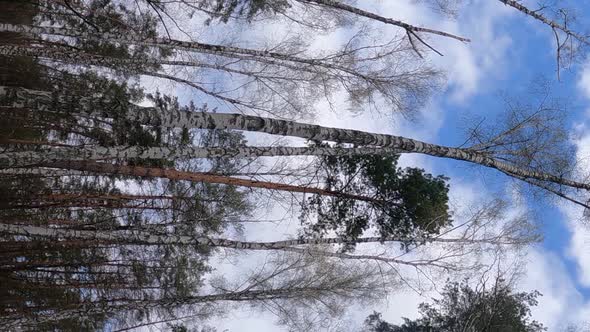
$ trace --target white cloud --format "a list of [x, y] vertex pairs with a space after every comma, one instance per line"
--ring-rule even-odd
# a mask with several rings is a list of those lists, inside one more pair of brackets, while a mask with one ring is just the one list
[[[499, 34], [498, 25], [512, 15], [513, 11], [488, 0], [476, 0], [469, 4], [467, 13], [458, 22], [442, 21], [428, 10], [412, 5], [410, 1], [382, 1], [372, 7], [383, 15], [405, 20], [416, 24], [467, 36], [473, 40], [470, 45], [436, 36], [431, 38], [433, 44], [446, 55], [441, 58], [430, 55], [437, 66], [448, 70], [449, 78], [448, 85], [454, 102], [465, 102], [480, 91], [492, 88], [503, 75], [507, 53], [512, 44], [510, 37]], [[556, 327], [568, 320], [579, 320], [590, 311], [590, 307], [583, 299], [560, 259], [556, 255], [537, 248], [530, 251], [525, 275], [522, 280], [524, 289], [537, 289], [544, 294], [538, 306], [533, 311], [535, 318], [550, 327]], [[343, 111], [347, 107], [337, 107], [338, 113], [326, 111], [318, 116], [319, 124], [336, 127], [347, 128], [407, 136], [428, 141], [433, 141], [444, 122], [444, 114], [438, 106], [431, 104], [423, 112], [421, 122], [417, 124], [401, 119], [394, 120], [379, 115], [367, 113], [356, 116]], [[382, 312], [386, 320], [396, 323], [401, 322], [401, 317], [415, 318], [418, 314], [417, 305], [436, 294], [426, 294], [422, 296], [412, 292], [399, 292], [391, 295], [385, 305], [373, 308]], [[253, 313], [248, 310], [240, 310], [231, 314], [222, 326], [233, 331], [276, 331], [281, 329], [271, 324], [274, 320], [270, 314]], [[590, 286], [590, 251], [586, 245], [589, 232], [572, 227], [573, 236], [569, 251], [578, 264], [582, 283]], [[463, 182], [452, 179], [451, 194], [453, 200], [464, 207], [487, 196], [480, 182]], [[247, 228], [246, 238], [259, 240], [266, 239], [276, 239], [291, 232], [283, 229], [256, 226]], [[433, 160], [419, 155], [404, 155], [399, 164], [424, 167], [428, 169], [434, 168]], [[590, 66], [586, 66], [580, 85], [590, 98]], [[338, 44], [338, 39], [322, 35], [320, 41], [322, 46]], [[374, 309], [364, 308], [355, 315], [360, 321]], [[579, 146], [590, 150], [590, 138]], [[340, 101], [344, 98], [333, 98]]]
[[464, 43], [453, 39], [432, 35], [425, 36], [430, 44], [445, 55], [442, 58], [430, 51], [429, 57], [438, 67], [447, 72], [449, 81], [447, 83], [451, 91], [451, 96], [455, 102], [464, 102], [470, 97], [480, 91], [482, 87], [490, 87], [490, 83], [506, 74], [504, 70], [506, 54], [512, 44], [511, 38], [506, 35], [500, 35], [498, 30], [499, 22], [504, 22], [515, 12], [493, 1], [481, 0], [475, 0], [463, 7], [463, 13], [458, 20], [443, 19], [424, 6], [413, 4], [409, 1], [382, 1], [378, 10], [380, 14], [409, 22], [417, 26], [422, 26], [447, 32], [471, 39], [471, 43]]
[[575, 285], [565, 268], [563, 261], [556, 255], [538, 248], [534, 248], [529, 251], [526, 269], [526, 274], [521, 281], [521, 286], [524, 291], [538, 290], [544, 295], [538, 298], [539, 302], [538, 306], [532, 308], [532, 312], [533, 318], [541, 322], [550, 329], [548, 331], [557, 331], [569, 323], [577, 323], [581, 322], [586, 318], [585, 314], [590, 311], [590, 303], [584, 301], [582, 294], [577, 290]]
[[580, 218], [581, 215], [579, 209], [568, 209], [567, 215], [570, 219], [569, 227], [571, 238], [568, 248], [568, 253], [572, 259], [576, 262], [579, 282], [586, 287], [590, 287], [590, 230], [587, 225], [582, 225]]
[[[590, 227], [584, 216], [584, 208], [565, 203], [560, 209], [566, 218], [569, 231], [571, 236], [571, 240], [568, 247], [568, 253], [572, 259], [576, 262], [579, 281], [584, 286], [590, 287]], [[576, 156], [579, 176], [583, 176], [587, 174], [590, 169], [590, 133], [586, 128], [586, 134], [575, 141], [577, 149]]]
[[580, 78], [578, 84], [579, 87], [587, 98], [590, 98], [590, 60], [589, 60], [582, 66], [582, 70], [580, 74]]
[[[590, 287], [590, 226], [587, 219], [584, 216], [584, 208], [570, 204], [560, 206], [561, 211], [565, 216], [570, 233], [571, 239], [567, 251], [571, 259], [575, 261], [577, 267], [578, 281], [586, 287]], [[576, 176], [581, 179], [586, 179], [590, 178], [590, 127], [587, 125], [590, 120], [590, 107], [586, 114], [586, 118], [579, 121], [573, 126], [575, 138], [573, 142], [576, 147]], [[590, 59], [588, 59], [581, 69], [577, 84], [580, 91], [585, 99], [590, 99]]]
[[441, 25], [442, 29], [449, 29], [472, 39], [471, 43], [466, 44], [449, 40], [444, 42], [445, 57], [437, 59], [444, 68], [448, 68], [451, 89], [453, 99], [458, 102], [463, 102], [483, 89], [493, 87], [493, 82], [507, 74], [506, 69], [506, 55], [513, 42], [509, 36], [500, 34], [498, 27], [503, 26], [498, 22], [505, 22], [513, 13], [497, 3], [492, 1], [474, 1], [465, 7], [466, 14], [455, 22], [443, 21]]

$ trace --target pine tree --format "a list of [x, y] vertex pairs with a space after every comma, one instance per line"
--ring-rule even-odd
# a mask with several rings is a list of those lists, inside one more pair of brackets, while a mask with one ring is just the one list
[[502, 280], [497, 280], [497, 283], [490, 288], [472, 288], [466, 283], [451, 282], [446, 285], [439, 299], [435, 299], [432, 304], [424, 303], [420, 305], [421, 318], [414, 320], [406, 319], [402, 325], [396, 325], [385, 322], [381, 318], [381, 314], [375, 312], [366, 319], [365, 324], [367, 331], [378, 332], [425, 332], [432, 331], [451, 332], [466, 331], [497, 332], [520, 331], [525, 332], [546, 331], [542, 324], [530, 319], [530, 308], [537, 305], [537, 297], [541, 295], [538, 291], [514, 293]]

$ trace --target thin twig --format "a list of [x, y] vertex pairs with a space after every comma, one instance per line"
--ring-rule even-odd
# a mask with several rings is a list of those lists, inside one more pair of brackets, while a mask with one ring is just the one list
[[83, 15], [78, 12], [69, 4], [68, 0], [64, 0], [64, 3], [68, 8], [71, 11], [77, 16], [81, 19], [87, 24], [91, 26], [98, 32], [100, 32], [101, 31], [99, 27], [94, 24], [86, 19]]

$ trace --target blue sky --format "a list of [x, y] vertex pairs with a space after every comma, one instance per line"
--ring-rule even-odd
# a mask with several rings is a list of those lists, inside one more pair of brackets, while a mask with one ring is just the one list
[[[521, 15], [514, 15], [509, 19], [505, 20], [497, 28], [497, 34], [510, 34], [511, 46], [506, 50], [505, 58], [498, 63], [500, 75], [488, 82], [462, 104], [448, 102], [448, 92], [440, 96], [442, 112], [444, 113], [444, 122], [449, 124], [462, 122], [460, 114], [473, 112], [491, 118], [504, 107], [497, 97], [497, 92], [504, 91], [517, 96], [522, 95], [526, 98], [526, 91], [530, 83], [539, 78], [546, 79], [550, 83], [552, 96], [562, 99], [567, 106], [569, 117], [569, 124], [572, 128], [577, 124], [586, 121], [586, 111], [588, 107], [588, 101], [580, 91], [580, 77], [583, 64], [573, 64], [571, 68], [560, 70], [560, 81], [557, 81], [557, 71], [555, 49], [549, 34], [550, 30], [537, 22]], [[571, 236], [566, 215], [555, 206], [548, 205], [546, 201], [537, 202], [533, 199], [528, 201], [531, 208], [540, 212], [536, 221], [541, 227], [544, 238], [542, 245], [543, 250], [552, 253], [563, 263], [569, 277], [586, 302], [590, 299], [590, 286], [582, 284], [578, 277], [578, 268], [569, 251]], [[441, 127], [437, 137], [439, 142], [453, 146], [459, 144], [465, 135], [457, 135], [458, 131], [451, 125]], [[457, 172], [458, 163], [454, 162], [444, 165], [445, 161], [438, 161], [437, 166], [445, 173], [454, 178], [461, 178], [465, 172]], [[575, 6], [580, 12], [580, 17], [585, 12], [590, 13], [589, 2], [581, 2]]]
[[[335, 114], [320, 104], [317, 122], [324, 125], [400, 135], [435, 143], [456, 146], [464, 141], [465, 118], [476, 117], [492, 121], [503, 106], [497, 93], [505, 92], [525, 98], [530, 82], [541, 77], [551, 82], [552, 94], [566, 101], [569, 116], [568, 126], [572, 128], [572, 143], [578, 150], [577, 158], [590, 157], [590, 67], [583, 58], [567, 70], [561, 70], [561, 81], [557, 82], [555, 55], [552, 33], [547, 27], [493, 0], [465, 0], [461, 15], [455, 20], [444, 19], [422, 6], [419, 1], [403, 0], [358, 1], [357, 5], [385, 16], [403, 20], [413, 24], [452, 32], [472, 39], [472, 43], [466, 44], [443, 38], [429, 38], [434, 46], [445, 54], [443, 58], [431, 53], [427, 58], [435, 66], [446, 71], [448, 79], [442, 91], [433, 97], [421, 111], [415, 122], [399, 117], [393, 118], [367, 112], [356, 116], [342, 112]], [[524, 290], [539, 289], [544, 295], [532, 314], [552, 331], [560, 331], [568, 322], [579, 323], [590, 317], [590, 226], [581, 225], [582, 210], [560, 201], [537, 200], [529, 197], [526, 201], [529, 208], [537, 212], [534, 222], [539, 225], [545, 239], [541, 244], [528, 248], [519, 285]], [[511, 181], [497, 172], [467, 165], [459, 162], [414, 155], [404, 155], [400, 161], [403, 166], [420, 166], [433, 173], [446, 175], [451, 178], [451, 193], [458, 205], [465, 201], [472, 201], [500, 194], [509, 195]], [[398, 323], [403, 316], [414, 318], [417, 314], [417, 304], [437, 296], [436, 292], [420, 294], [402, 291], [390, 296], [387, 301], [371, 308], [357, 308], [350, 318], [358, 323], [373, 310], [382, 311], [386, 319]], [[229, 314], [219, 325], [220, 330], [226, 328], [230, 331], [278, 331], [272, 316], [245, 310], [238, 310]], [[294, 215], [293, 222], [265, 228], [250, 226], [246, 229], [245, 238], [252, 240], [277, 240], [277, 236], [287, 237], [292, 235], [297, 223]], [[248, 26], [247, 36], [259, 39], [281, 37], [282, 30], [276, 26]], [[568, 1], [576, 10], [582, 27], [590, 18], [590, 1]], [[206, 100], [215, 105], [214, 101], [183, 88], [177, 88], [182, 101], [194, 100], [198, 104]], [[337, 45], [343, 35], [333, 34], [325, 36], [317, 36], [316, 46]], [[216, 38], [204, 29], [195, 33], [201, 38]], [[278, 209], [269, 213], [283, 218], [285, 212]], [[227, 271], [228, 267], [220, 265], [220, 271]]]
[[[465, 117], [483, 117], [491, 119], [504, 108], [497, 94], [503, 92], [526, 98], [527, 90], [534, 79], [543, 78], [550, 82], [552, 94], [566, 102], [569, 116], [568, 123], [578, 136], [572, 138], [572, 144], [581, 144], [587, 136], [589, 96], [584, 90], [582, 78], [587, 70], [583, 60], [560, 72], [561, 81], [557, 83], [555, 51], [551, 31], [544, 26], [494, 1], [472, 1], [455, 22], [443, 22], [408, 3], [377, 2], [373, 4], [373, 9], [383, 14], [431, 27], [445, 29], [471, 37], [474, 42], [465, 46], [450, 40], [434, 39], [434, 43], [445, 54], [445, 58], [431, 57], [432, 61], [448, 71], [449, 82], [445, 91], [435, 97], [422, 113], [422, 118], [415, 124], [398, 118], [389, 123], [367, 116], [364, 123], [358, 119], [342, 119], [332, 116], [322, 119], [323, 124], [397, 134], [453, 146], [461, 144], [465, 138], [463, 127]], [[568, 322], [582, 324], [589, 311], [590, 285], [586, 276], [590, 257], [586, 256], [588, 231], [580, 225], [581, 211], [562, 202], [527, 199], [529, 207], [537, 212], [535, 222], [540, 225], [545, 241], [529, 250], [525, 273], [519, 283], [524, 290], [539, 289], [544, 295], [533, 312], [535, 318], [543, 322], [552, 331], [560, 331]], [[411, 155], [407, 160], [407, 165], [419, 165], [434, 173], [450, 176], [452, 184], [470, 188], [471, 192], [485, 191], [491, 193], [506, 190], [511, 182], [495, 171], [472, 167], [460, 162]], [[427, 299], [430, 295], [417, 297], [413, 294], [406, 293], [391, 298], [388, 305], [381, 308], [386, 318], [398, 322], [401, 316], [414, 317], [417, 311], [407, 308]], [[582, 21], [588, 2], [574, 4]], [[575, 231], [576, 239], [571, 238]]]
[[[555, 51], [550, 30], [537, 22], [515, 13], [507, 13], [502, 19], [492, 24], [496, 40], [508, 36], [510, 45], [494, 60], [496, 68], [487, 72], [485, 82], [481, 84], [467, 97], [459, 102], [453, 101], [453, 85], [443, 94], [435, 99], [443, 115], [443, 122], [435, 138], [437, 142], [454, 146], [460, 144], [465, 137], [456, 127], [466, 114], [476, 114], [490, 118], [503, 108], [497, 97], [497, 92], [504, 91], [517, 95], [524, 93], [531, 81], [541, 77], [550, 80], [552, 95], [558, 97], [566, 102], [569, 116], [569, 125], [573, 128], [583, 128], [579, 135], [586, 136], [588, 100], [581, 82], [585, 67], [584, 61], [575, 64], [567, 70], [561, 70], [561, 80], [557, 83]], [[581, 220], [572, 220], [572, 213], [568, 213], [563, 210], [576, 210], [574, 218], [581, 217], [580, 210], [570, 207], [560, 209], [561, 202], [552, 205], [545, 201], [537, 201], [528, 199], [529, 207], [539, 212], [536, 221], [540, 226], [545, 239], [537, 250], [540, 255], [549, 257], [556, 270], [544, 271], [550, 279], [552, 274], [560, 273], [553, 285], [554, 289], [567, 285], [575, 291], [556, 291], [567, 295], [559, 300], [562, 306], [571, 312], [576, 311], [566, 304], [572, 299], [578, 308], [588, 305], [590, 298], [590, 286], [581, 275], [580, 264], [586, 265], [590, 263], [572, 251], [572, 232], [586, 232], [583, 227], [573, 227], [572, 224]], [[552, 292], [547, 292], [545, 299], [541, 299], [536, 317], [550, 327], [550, 331], [561, 329], [567, 320], [576, 321], [579, 318], [566, 318], [567, 314], [558, 314], [551, 318], [543, 317], [544, 305], [554, 300]], [[448, 175], [455, 180], [460, 179], [467, 181], [478, 172], [472, 171], [466, 173], [461, 163], [437, 160], [433, 169]], [[585, 13], [590, 13], [589, 3], [580, 1], [574, 5], [578, 10], [578, 16], [583, 23]], [[481, 2], [475, 1], [475, 7], [458, 20], [468, 20], [470, 15], [481, 16]], [[499, 182], [489, 181], [492, 186], [504, 185], [501, 181], [502, 176], [490, 171], [484, 173], [485, 178], [496, 178]], [[535, 278], [530, 275], [539, 272], [531, 268], [528, 275], [523, 276], [524, 284]], [[586, 250], [590, 248], [578, 240], [578, 250]], [[490, 43], [488, 47], [495, 47], [496, 43]]]

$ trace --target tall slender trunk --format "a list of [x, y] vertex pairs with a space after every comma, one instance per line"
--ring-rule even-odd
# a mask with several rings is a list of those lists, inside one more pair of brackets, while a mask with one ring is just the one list
[[[375, 237], [360, 238], [353, 240], [341, 238], [300, 239], [266, 242], [254, 242], [240, 241], [218, 238], [188, 236], [184, 235], [168, 234], [157, 235], [148, 232], [131, 230], [125, 231], [76, 230], [23, 225], [0, 224], [0, 231], [17, 235], [49, 237], [57, 237], [69, 239], [100, 240], [115, 243], [161, 245], [204, 245], [210, 247], [221, 247], [233, 249], [262, 250], [279, 250], [301, 245], [314, 245], [337, 244], [396, 242], [404, 242], [410, 239], [401, 237], [391, 237], [387, 238]], [[484, 244], [504, 244], [522, 243], [517, 239], [500, 239], [494, 237], [480, 239], [458, 238], [435, 238], [411, 239], [414, 241], [419, 241], [445, 243]]]
[[254, 188], [258, 188], [290, 192], [316, 194], [320, 195], [346, 198], [375, 203], [382, 203], [382, 202], [367, 196], [357, 195], [323, 189], [312, 187], [290, 185], [272, 182], [251, 180], [237, 178], [209, 173], [189, 172], [170, 169], [120, 165], [87, 161], [79, 161], [66, 160], [40, 164], [41, 166], [92, 172], [117, 175], [153, 178], [165, 178], [173, 180], [181, 180], [231, 185]]
[[[244, 106], [256, 109], [264, 110], [265, 109], [253, 106], [234, 98], [228, 97], [205, 88], [200, 85], [185, 79], [174, 76], [147, 70], [144, 68], [147, 66], [158, 66], [162, 65], [161, 61], [150, 59], [142, 59], [138, 60], [132, 59], [121, 59], [94, 55], [81, 52], [70, 52], [66, 53], [54, 50], [50, 48], [24, 48], [17, 46], [8, 46], [4, 47], [0, 47], [0, 54], [9, 55], [21, 55], [47, 58], [71, 64], [84, 64], [104, 67], [121, 72], [156, 77], [187, 85], [203, 93], [233, 104]], [[190, 64], [190, 62], [179, 62], [174, 65], [183, 64]], [[173, 62], [166, 62], [169, 64], [175, 63]]]
[[550, 27], [555, 30], [559, 30], [572, 37], [584, 44], [590, 46], [590, 41], [587, 36], [578, 33], [570, 29], [565, 25], [557, 22], [548, 18], [538, 11], [536, 10], [531, 10], [525, 6], [521, 2], [514, 0], [497, 0], [504, 4], [510, 6], [526, 15], [535, 19]]
[[[188, 128], [211, 129], [228, 129], [261, 132], [276, 135], [298, 137], [314, 141], [330, 141], [344, 143], [350, 143], [362, 146], [393, 148], [403, 153], [418, 153], [438, 157], [460, 160], [496, 169], [510, 176], [517, 178], [529, 178], [549, 182], [574, 188], [590, 190], [590, 184], [579, 182], [562, 177], [511, 164], [495, 159], [493, 155], [479, 151], [466, 148], [456, 148], [428, 143], [400, 136], [365, 132], [357, 130], [333, 128], [291, 121], [239, 114], [199, 112], [191, 112], [179, 110], [163, 112], [155, 108], [139, 108], [135, 111], [126, 114], [127, 119], [147, 125]], [[101, 112], [89, 112], [88, 116], [100, 116]]]
[[[192, 112], [180, 110], [163, 111], [157, 108], [143, 107], [135, 107], [134, 111], [124, 115], [127, 119], [146, 125], [187, 128], [210, 129], [228, 129], [261, 132], [276, 135], [298, 137], [314, 141], [330, 141], [355, 144], [360, 146], [381, 147], [391, 148], [404, 153], [418, 153], [438, 157], [460, 160], [496, 169], [517, 179], [532, 179], [549, 182], [573, 188], [590, 190], [590, 184], [576, 181], [559, 176], [512, 164], [495, 159], [492, 154], [467, 148], [456, 148], [428, 143], [400, 136], [373, 133], [356, 130], [333, 128], [297, 122], [238, 114], [199, 112]], [[15, 92], [41, 99], [48, 98], [42, 94], [21, 88]], [[98, 117], [109, 116], [103, 112], [81, 110], [80, 114], [91, 117]]]
[[0, 31], [24, 33], [25, 34], [37, 34], [54, 35], [92, 40], [116, 42], [125, 44], [155, 47], [162, 47], [172, 49], [180, 49], [195, 52], [233, 58], [239, 58], [247, 60], [262, 61], [267, 58], [316, 67], [342, 72], [362, 79], [368, 81], [372, 81], [373, 79], [354, 69], [340, 65], [333, 61], [328, 61], [320, 59], [306, 58], [265, 50], [260, 50], [195, 42], [163, 38], [142, 38], [131, 33], [127, 34], [93, 33], [89, 31], [80, 31], [72, 29], [53, 27], [47, 27], [5, 24], [0, 24]]
[[6, 152], [0, 155], [0, 167], [8, 168], [34, 165], [43, 162], [54, 162], [64, 160], [75, 160], [144, 159], [162, 159], [171, 160], [201, 158], [209, 158], [230, 157], [239, 158], [273, 156], [344, 156], [367, 155], [392, 155], [400, 151], [396, 149], [386, 148], [361, 148], [301, 147], [254, 147], [220, 148], [178, 147], [151, 147], [125, 146], [103, 147], [98, 146], [87, 148], [53, 148], [35, 151]]
[[[145, 58], [140, 59], [108, 57], [103, 55], [91, 54], [83, 52], [69, 51], [53, 47], [48, 48], [44, 47], [37, 47], [18, 45], [7, 45], [5, 46], [0, 46], [0, 55], [38, 57], [55, 60], [67, 63], [78, 64], [82, 63], [95, 66], [106, 67], [123, 71], [133, 71], [139, 74], [147, 66], [157, 67], [162, 66], [172, 66], [193, 67], [223, 71], [233, 74], [237, 74], [250, 77], [275, 79], [282, 80], [291, 80], [287, 77], [282, 77], [274, 75], [269, 77], [255, 71], [249, 71], [232, 68], [224, 65], [211, 64], [200, 61], [170, 60], [165, 59]], [[286, 64], [282, 66], [293, 70], [310, 72], [314, 72], [304, 67], [288, 66]]]
[[145, 195], [123, 194], [112, 194], [104, 193], [106, 194], [72, 193], [55, 193], [48, 195], [39, 197], [40, 200], [45, 201], [64, 201], [87, 200], [108, 200], [122, 201], [139, 200], [162, 200], [166, 201], [183, 200], [192, 200], [207, 201], [200, 198], [179, 196], [157, 195]]
[[199, 295], [171, 298], [138, 300], [130, 299], [128, 300], [122, 299], [114, 301], [99, 301], [92, 303], [88, 303], [72, 305], [65, 309], [50, 313], [43, 313], [34, 317], [23, 315], [17, 315], [7, 316], [0, 318], [0, 327], [4, 327], [8, 331], [13, 331], [17, 328], [38, 326], [40, 324], [51, 322], [55, 322], [76, 317], [91, 317], [94, 315], [110, 315], [122, 312], [137, 310], [147, 310], [158, 308], [185, 306], [227, 301], [232, 302], [254, 302], [279, 299], [298, 298], [304, 298], [309, 294], [318, 294], [326, 291], [325, 289], [311, 286], [306, 287], [278, 288], [275, 289], [252, 290], [204, 295]]
[[464, 42], [470, 42], [469, 39], [441, 31], [421, 27], [417, 27], [401, 21], [388, 18], [346, 4], [340, 1], [330, 0], [297, 0], [298, 2], [317, 4], [331, 8], [334, 8], [348, 12], [358, 16], [365, 17], [384, 23], [397, 26], [405, 29], [408, 33], [413, 32], [420, 32], [433, 34], [458, 40]]
[[4, 169], [0, 169], [0, 177], [5, 176], [14, 176], [23, 177], [23, 178], [28, 176], [33, 177], [54, 177], [73, 176], [77, 176], [88, 175], [83, 172], [79, 171], [72, 171], [56, 169], [44, 168], [8, 168]]
[[124, 209], [147, 210], [153, 210], [168, 211], [177, 210], [182, 211], [182, 209], [176, 209], [172, 207], [158, 206], [151, 204], [129, 204], [124, 201], [114, 201], [112, 200], [105, 202], [89, 200], [85, 201], [81, 200], [76, 200], [72, 201], [48, 202], [39, 202], [20, 204], [16, 203], [0, 207], [0, 210], [17, 210], [30, 209], [41, 210], [57, 208], [78, 208], [82, 209], [86, 208], [95, 209], [101, 208], [102, 209]]

